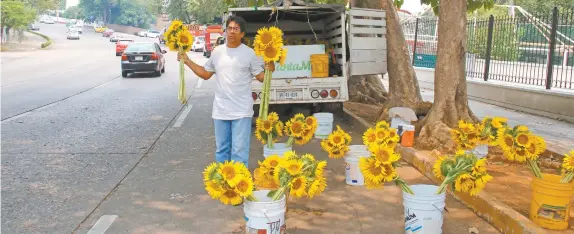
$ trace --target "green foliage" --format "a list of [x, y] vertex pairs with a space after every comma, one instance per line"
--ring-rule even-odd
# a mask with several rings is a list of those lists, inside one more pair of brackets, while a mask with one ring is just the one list
[[[505, 19], [501, 19], [498, 23], [496, 20], [493, 29], [492, 47], [491, 54], [491, 59], [501, 61], [518, 61], [523, 51], [519, 49], [520, 39], [524, 33], [524, 29], [519, 26], [519, 25], [507, 22]], [[469, 39], [468, 48], [469, 52], [476, 54], [481, 58], [486, 58], [486, 51], [488, 31], [488, 21], [484, 21], [473, 25], [472, 23], [468, 25], [468, 30], [467, 34]]]
[[37, 32], [31, 31], [28, 30], [29, 33], [35, 34], [45, 39], [47, 41], [41, 44], [41, 48], [45, 48], [49, 46], [53, 43], [52, 39], [45, 35]]
[[[467, 12], [472, 12], [479, 9], [483, 8], [488, 9], [493, 7], [496, 1], [492, 0], [467, 0]], [[435, 15], [439, 15], [439, 9], [440, 1], [438, 0], [420, 0], [422, 4], [426, 4], [431, 6]]]
[[147, 8], [141, 5], [138, 5], [137, 2], [128, 1], [122, 2], [122, 4], [118, 6], [120, 12], [119, 12], [117, 17], [113, 18], [113, 22], [117, 24], [125, 25], [143, 28], [147, 28], [149, 25], [153, 16], [151, 14]]
[[65, 11], [62, 15], [62, 17], [72, 19], [80, 19], [84, 18], [84, 16], [83, 9], [76, 6], [73, 6], [69, 8], [65, 10]]
[[33, 9], [25, 5], [25, 3], [18, 1], [3, 1], [0, 5], [1, 10], [1, 14], [0, 19], [2, 26], [6, 26], [12, 28], [18, 29], [19, 28], [24, 28], [28, 26], [35, 19], [36, 15], [36, 11]]
[[555, 6], [558, 7], [559, 11], [562, 12], [567, 9], [571, 9], [574, 5], [574, 0], [514, 0], [514, 4], [520, 6], [530, 13], [538, 16], [543, 15], [547, 15], [551, 14], [552, 10]]

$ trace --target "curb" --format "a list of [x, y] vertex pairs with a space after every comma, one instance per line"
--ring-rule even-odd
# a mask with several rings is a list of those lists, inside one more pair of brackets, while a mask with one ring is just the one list
[[[45, 39], [47, 41], [41, 44], [41, 49], [48, 49], [54, 44], [53, 40], [49, 37], [43, 34], [29, 30], [25, 30], [28, 32], [39, 36]], [[50, 43], [46, 46], [43, 45], [47, 43]]]
[[[503, 233], [507, 233], [516, 234], [520, 233], [529, 234], [537, 234], [548, 233], [548, 231], [540, 227], [526, 217], [483, 190], [478, 196], [472, 197], [466, 194], [454, 192], [448, 189], [448, 193], [458, 200], [462, 202], [470, 208], [479, 216], [483, 218], [493, 226]], [[433, 175], [432, 170], [433, 163], [426, 154], [417, 151], [413, 148], [403, 147], [399, 145], [397, 149], [403, 159], [414, 167], [429, 179], [438, 184], [440, 181]], [[364, 131], [372, 126], [371, 124], [344, 107], [343, 118], [357, 130]]]

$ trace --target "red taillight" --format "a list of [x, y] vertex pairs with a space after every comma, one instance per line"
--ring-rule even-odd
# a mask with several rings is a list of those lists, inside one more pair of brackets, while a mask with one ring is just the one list
[[322, 98], [326, 98], [329, 94], [326, 90], [322, 90], [320, 93], [320, 95]]
[[252, 97], [254, 101], [255, 101], [258, 97], [257, 93], [253, 92], [252, 93]]
[[128, 59], [127, 55], [123, 54], [122, 53], [121, 60], [123, 61], [127, 61]]
[[156, 53], [152, 53], [151, 56], [151, 60], [158, 60], [158, 55]]

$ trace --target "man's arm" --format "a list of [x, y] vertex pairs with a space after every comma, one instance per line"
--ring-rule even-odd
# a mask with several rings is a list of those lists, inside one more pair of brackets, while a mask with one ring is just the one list
[[207, 80], [211, 78], [214, 73], [215, 72], [210, 72], [205, 69], [204, 67], [197, 64], [192, 61], [193, 60], [187, 59], [184, 63], [199, 77], [205, 80]]
[[[201, 66], [197, 64], [188, 58], [187, 54], [183, 53], [178, 53], [178, 61], [182, 59], [183, 59], [185, 65], [189, 67], [197, 76], [205, 80], [207, 80], [213, 76], [214, 72], [206, 70], [204, 66]], [[208, 65], [211, 61], [209, 59], [207, 63]]]

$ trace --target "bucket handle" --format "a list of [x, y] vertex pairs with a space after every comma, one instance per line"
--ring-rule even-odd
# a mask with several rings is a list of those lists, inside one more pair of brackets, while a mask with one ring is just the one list
[[[443, 212], [434, 204], [436, 203], [431, 203], [432, 206], [436, 208], [439, 212]], [[449, 212], [445, 204], [444, 211]]]
[[268, 222], [271, 222], [270, 218], [268, 217], [266, 213], [267, 213], [268, 210], [266, 209], [260, 209], [261, 213], [267, 218]]

